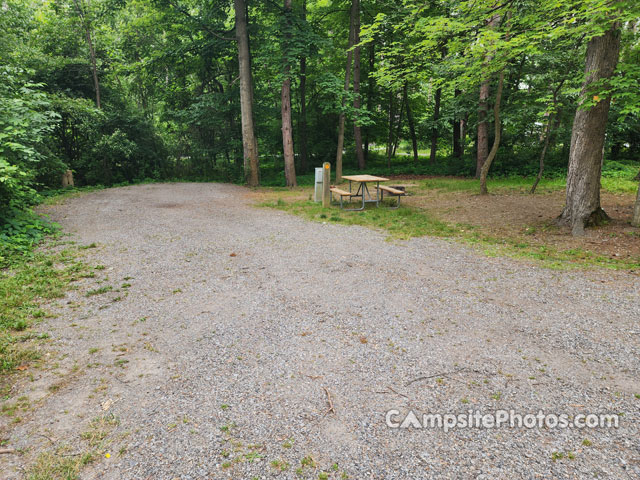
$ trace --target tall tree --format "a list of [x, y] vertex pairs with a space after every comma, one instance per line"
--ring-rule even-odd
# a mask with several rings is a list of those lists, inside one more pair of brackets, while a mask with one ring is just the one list
[[[452, 126], [453, 134], [452, 142], [453, 148], [452, 147], [453, 156], [457, 158], [462, 158], [462, 143], [461, 132], [462, 120], [458, 117], [459, 116], [455, 114], [451, 122]], [[454, 100], [458, 98], [461, 94], [460, 90], [456, 88], [454, 94]]]
[[253, 115], [253, 85], [251, 67], [251, 59], [249, 47], [248, 22], [247, 5], [246, 0], [234, 0], [236, 38], [238, 46], [238, 56], [240, 85], [241, 120], [245, 178], [248, 186], [259, 186], [259, 169], [258, 148]]
[[[299, 144], [300, 160], [300, 173], [306, 173], [308, 166], [307, 123], [306, 87], [307, 79], [307, 63], [306, 52], [301, 55], [300, 60], [299, 90], [300, 100]], [[301, 17], [304, 24], [306, 24], [307, 8], [307, 0], [302, 0], [302, 12]]]
[[438, 136], [438, 132], [437, 123], [439, 119], [440, 113], [440, 106], [442, 90], [439, 86], [435, 93], [434, 103], [433, 120], [433, 125], [431, 131], [430, 163], [434, 163], [436, 159]]
[[[490, 78], [485, 78], [482, 82], [480, 86], [478, 109], [477, 140], [476, 178], [480, 178], [482, 169], [489, 155], [489, 137], [488, 133], [489, 129], [488, 120], [488, 101], [490, 94]], [[500, 20], [500, 15], [494, 15], [487, 22], [487, 27], [491, 29], [496, 27]], [[486, 64], [490, 64], [493, 56], [489, 56], [486, 60]]]
[[494, 139], [491, 150], [488, 155], [486, 160], [482, 166], [480, 173], [480, 194], [488, 194], [487, 185], [487, 178], [490, 167], [497, 154], [501, 139], [501, 131], [500, 110], [502, 97], [504, 78], [504, 71], [500, 71], [499, 78], [494, 106], [494, 124], [495, 130]]
[[358, 112], [361, 106], [360, 89], [361, 52], [360, 41], [360, 4], [359, 0], [353, 0], [352, 10], [353, 20], [352, 18], [353, 30], [354, 58], [354, 76], [353, 80], [354, 96], [354, 109], [355, 113], [354, 124], [354, 138], [358, 168], [362, 170], [365, 168], [365, 160], [363, 148], [361, 127], [358, 122]]
[[284, 0], [285, 29], [284, 42], [284, 76], [281, 92], [282, 141], [283, 139], [284, 167], [286, 183], [287, 187], [293, 187], [297, 186], [293, 140], [291, 105], [291, 56], [287, 50], [291, 42], [291, 28], [292, 0]]
[[593, 102], [585, 103], [594, 85], [612, 77], [618, 61], [620, 46], [620, 23], [614, 22], [606, 32], [590, 39], [587, 46], [585, 66], [585, 78], [582, 86], [579, 106], [575, 115], [571, 138], [565, 205], [558, 222], [571, 227], [572, 235], [582, 235], [586, 226], [600, 224], [608, 218], [600, 204], [600, 183], [606, 127], [611, 99], [609, 95], [602, 98], [593, 96]]
[[96, 55], [92, 38], [92, 25], [89, 16], [88, 8], [85, 8], [81, 1], [83, 0], [74, 0], [76, 11], [83, 27], [90, 57], [91, 69], [95, 92], [95, 100], [97, 109], [101, 109], [101, 101], [100, 84], [98, 75]]
[[404, 100], [406, 104], [407, 119], [412, 143], [412, 147], [414, 162], [418, 163], [419, 159], [418, 150], [417, 138], [415, 128], [414, 120], [412, 112], [410, 105], [410, 101], [408, 91], [408, 84], [405, 80], [404, 89]]
[[353, 22], [354, 14], [354, 5], [352, 2], [350, 14], [347, 55], [347, 59], [345, 75], [344, 90], [344, 94], [342, 100], [342, 109], [339, 117], [338, 136], [336, 159], [336, 182], [338, 183], [342, 180], [343, 159], [344, 139], [345, 117], [346, 119], [345, 111], [346, 97], [349, 90], [350, 82], [351, 68], [353, 53], [352, 49], [354, 34], [353, 32], [354, 28]]

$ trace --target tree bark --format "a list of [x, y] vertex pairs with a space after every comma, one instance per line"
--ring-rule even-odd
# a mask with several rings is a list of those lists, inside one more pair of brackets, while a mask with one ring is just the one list
[[286, 16], [287, 33], [284, 35], [285, 47], [285, 55], [284, 78], [281, 90], [281, 107], [284, 165], [286, 184], [289, 188], [297, 186], [295, 167], [295, 160], [293, 144], [292, 118], [291, 109], [291, 87], [290, 66], [286, 50], [287, 46], [291, 41], [291, 35], [289, 32], [291, 25], [292, 0], [284, 0], [284, 12]]
[[488, 113], [488, 100], [490, 92], [490, 84], [489, 80], [484, 80], [480, 86], [477, 131], [477, 148], [476, 171], [476, 178], [480, 178], [481, 171], [487, 159], [489, 150], [488, 145], [488, 125], [487, 121]]
[[[303, 55], [300, 59], [300, 84], [299, 88], [300, 100], [300, 131], [299, 135], [300, 147], [300, 169], [301, 173], [306, 173], [308, 166], [307, 130], [306, 96], [306, 56]], [[302, 0], [302, 17], [303, 23], [306, 23], [306, 0]]]
[[234, 0], [236, 38], [238, 45], [238, 54], [240, 85], [240, 94], [243, 150], [245, 179], [249, 186], [257, 186], [259, 182], [259, 166], [257, 142], [253, 114], [253, 91], [251, 67], [251, 60], [249, 48], [249, 39], [247, 27], [248, 20], [246, 0]]
[[354, 138], [358, 168], [361, 170], [365, 168], [365, 161], [363, 148], [361, 127], [358, 123], [358, 111], [361, 107], [360, 88], [361, 51], [360, 44], [360, 4], [359, 0], [353, 0], [352, 12], [353, 16], [353, 44], [355, 45], [354, 52], [354, 76], [353, 80], [354, 96], [354, 108], [355, 112], [354, 125]]
[[407, 118], [411, 137], [413, 154], [415, 163], [419, 162], [417, 139], [412, 111], [411, 111], [409, 98], [408, 91], [408, 84], [409, 83], [405, 82], [404, 89], [404, 97], [406, 105]]
[[437, 150], [438, 133], [437, 122], [439, 119], [440, 110], [441, 92], [441, 88], [438, 88], [435, 93], [434, 109], [433, 118], [433, 125], [431, 133], [430, 163], [435, 163]]
[[497, 90], [494, 107], [494, 117], [495, 135], [493, 144], [491, 150], [488, 155], [486, 160], [482, 166], [480, 173], [480, 193], [486, 195], [488, 192], [486, 183], [487, 181], [488, 172], [492, 163], [496, 156], [500, 144], [501, 136], [500, 107], [502, 97], [504, 78], [504, 71], [501, 71], [499, 77]]
[[574, 235], [583, 235], [585, 226], [596, 225], [609, 218], [600, 205], [600, 183], [606, 127], [611, 97], [600, 99], [592, 108], [582, 108], [582, 104], [593, 83], [610, 78], [613, 74], [618, 60], [620, 47], [620, 26], [615, 22], [608, 31], [602, 35], [591, 39], [587, 45], [585, 75], [585, 79], [582, 86], [580, 103], [575, 115], [572, 132], [566, 194], [566, 204], [558, 220], [560, 224], [570, 226]]
[[631, 221], [631, 225], [635, 227], [640, 227], [640, 186], [639, 186], [633, 212], [632, 220]]
[[345, 76], [344, 90], [345, 94], [342, 99], [342, 111], [339, 117], [338, 140], [336, 159], [336, 183], [340, 183], [342, 179], [343, 156], [344, 140], [345, 116], [344, 109], [346, 101], [346, 95], [349, 89], [350, 82], [351, 68], [353, 53], [351, 49], [353, 45], [353, 29], [354, 7], [352, 2], [350, 17], [347, 60]]

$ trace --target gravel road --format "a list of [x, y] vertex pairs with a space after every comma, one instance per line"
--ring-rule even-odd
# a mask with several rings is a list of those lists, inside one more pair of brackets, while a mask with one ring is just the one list
[[[88, 264], [105, 266], [57, 305], [58, 315], [41, 326], [51, 334], [55, 367], [37, 374], [33, 382], [20, 386], [36, 407], [13, 431], [7, 445], [34, 453], [67, 443], [72, 454], [85, 448], [91, 420], [106, 415], [114, 421], [105, 440], [110, 458], [101, 457], [82, 470], [82, 478], [97, 479], [342, 479], [527, 479], [640, 478], [640, 278], [635, 274], [598, 271], [560, 272], [509, 259], [487, 257], [457, 243], [430, 238], [390, 243], [382, 233], [360, 227], [315, 223], [277, 211], [253, 206], [251, 191], [232, 185], [174, 183], [115, 188], [75, 197], [46, 211], [81, 245], [98, 244], [85, 251]], [[386, 425], [386, 412], [398, 410], [389, 420], [400, 420], [407, 413], [467, 414], [469, 410], [486, 414], [513, 409], [516, 414], [615, 414], [619, 428], [553, 428], [552, 423], [541, 428], [395, 428]], [[21, 478], [26, 456], [0, 455], [0, 470], [5, 478]], [[87, 298], [87, 289], [96, 289], [96, 281], [114, 290]]]

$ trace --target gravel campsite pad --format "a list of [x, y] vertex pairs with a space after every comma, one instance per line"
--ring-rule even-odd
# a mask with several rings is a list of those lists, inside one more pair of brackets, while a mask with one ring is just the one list
[[[22, 455], [0, 455], [1, 478], [22, 478], [38, 454], [66, 444], [71, 456], [87, 447], [87, 435], [97, 418], [110, 424], [100, 441], [100, 456], [81, 470], [82, 479], [246, 479], [259, 478], [393, 479], [640, 478], [640, 280], [636, 274], [607, 271], [555, 271], [511, 259], [490, 258], [458, 243], [429, 238], [392, 243], [383, 233], [360, 227], [308, 221], [276, 210], [254, 207], [250, 190], [232, 185], [175, 183], [115, 188], [82, 195], [46, 210], [79, 245], [97, 245], [83, 251], [85, 262], [100, 268], [54, 307], [59, 315], [37, 327], [49, 333], [56, 367], [39, 372], [20, 391], [37, 406], [12, 429], [7, 445], [26, 452]], [[389, 419], [400, 421], [407, 412], [449, 414], [511, 410], [518, 414], [616, 414], [619, 428], [451, 428], [390, 428], [385, 421], [389, 410], [398, 410]]]

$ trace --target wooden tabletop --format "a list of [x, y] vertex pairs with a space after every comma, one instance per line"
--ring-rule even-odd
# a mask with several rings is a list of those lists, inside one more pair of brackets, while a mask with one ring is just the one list
[[381, 182], [390, 180], [387, 178], [380, 177], [364, 174], [366, 175], [359, 175], [343, 176], [342, 178], [346, 180], [358, 182]]

